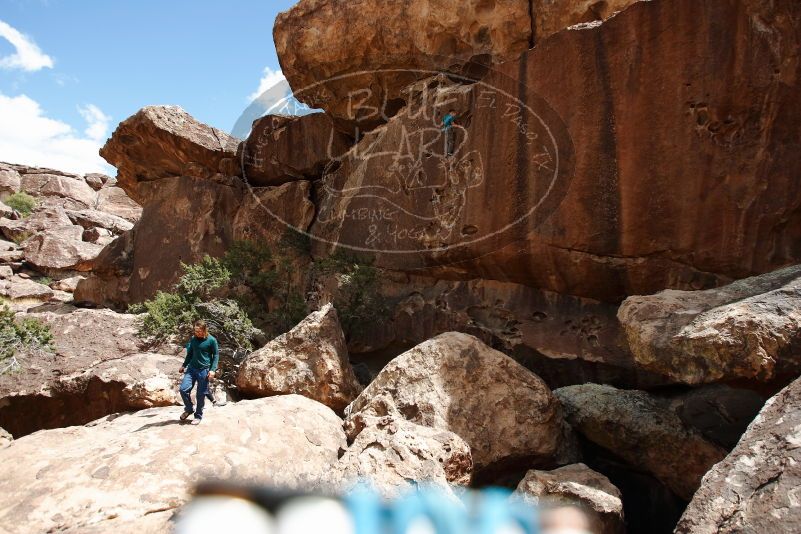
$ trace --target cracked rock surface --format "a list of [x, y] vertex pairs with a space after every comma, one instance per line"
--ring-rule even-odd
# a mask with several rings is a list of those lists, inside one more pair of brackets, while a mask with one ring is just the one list
[[168, 530], [171, 516], [189, 497], [189, 492], [195, 483], [209, 478], [233, 478], [246, 483], [269, 483], [289, 487], [303, 487], [314, 482], [336, 462], [338, 451], [346, 443], [340, 419], [327, 407], [301, 396], [289, 395], [229, 404], [223, 407], [210, 407], [200, 427], [179, 423], [180, 407], [155, 408], [103, 418], [88, 425], [43, 431], [15, 440], [0, 451], [3, 476], [0, 482], [0, 522], [7, 532], [18, 533], [56, 531], [82, 532], [164, 532]]
[[675, 530], [676, 534], [715, 534], [801, 532], [801, 379], [797, 379], [769, 400], [730, 454], [707, 473]]

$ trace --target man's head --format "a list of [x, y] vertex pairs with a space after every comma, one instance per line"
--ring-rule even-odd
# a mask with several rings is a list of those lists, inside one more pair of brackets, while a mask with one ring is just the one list
[[456, 111], [455, 109], [451, 109], [447, 112], [452, 115], [456, 115]]
[[206, 322], [202, 320], [196, 320], [194, 323], [194, 334], [196, 337], [203, 338], [207, 337], [208, 333], [208, 330]]

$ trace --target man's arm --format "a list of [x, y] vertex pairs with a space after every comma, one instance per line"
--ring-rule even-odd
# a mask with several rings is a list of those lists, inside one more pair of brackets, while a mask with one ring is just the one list
[[191, 354], [191, 339], [186, 345], [186, 354], [185, 359], [182, 365], [182, 369], [184, 369], [187, 367], [190, 360]]
[[219, 349], [217, 339], [216, 341], [216, 337], [214, 340], [213, 349], [214, 350], [210, 370], [212, 372], [216, 372], [218, 366], [219, 358]]

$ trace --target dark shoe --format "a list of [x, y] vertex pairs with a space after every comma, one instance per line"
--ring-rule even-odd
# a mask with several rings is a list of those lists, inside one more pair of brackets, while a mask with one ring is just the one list
[[188, 412], [184, 411], [181, 415], [180, 418], [181, 421], [183, 421], [187, 419], [191, 414], [192, 416], [192, 412]]
[[202, 419], [196, 418], [194, 418], [191, 422], [190, 424], [194, 426], [198, 425], [201, 423]]

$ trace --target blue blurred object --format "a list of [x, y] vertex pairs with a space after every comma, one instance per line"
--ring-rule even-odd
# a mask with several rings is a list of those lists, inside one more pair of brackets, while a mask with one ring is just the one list
[[539, 534], [539, 521], [536, 507], [521, 500], [510, 499], [511, 491], [499, 488], [491, 488], [480, 490], [460, 490], [459, 496], [438, 488], [421, 486], [392, 500], [385, 500], [378, 493], [363, 485], [358, 486], [342, 498], [315, 494], [305, 494], [223, 484], [205, 484], [198, 487], [195, 499], [184, 508], [176, 522], [176, 534], [196, 533], [199, 527], [208, 532], [219, 528], [229, 531], [235, 526], [238, 534], [295, 534], [324, 531], [328, 533], [346, 534]]

